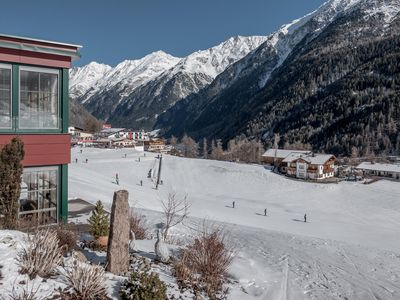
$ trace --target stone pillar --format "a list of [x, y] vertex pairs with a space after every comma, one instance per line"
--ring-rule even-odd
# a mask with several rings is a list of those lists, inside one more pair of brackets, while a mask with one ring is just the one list
[[129, 193], [125, 190], [115, 191], [113, 198], [113, 202], [111, 210], [109, 240], [108, 239], [107, 262], [106, 270], [117, 275], [124, 275], [128, 272], [129, 264], [129, 234], [130, 230], [129, 217], [129, 206], [128, 199]]

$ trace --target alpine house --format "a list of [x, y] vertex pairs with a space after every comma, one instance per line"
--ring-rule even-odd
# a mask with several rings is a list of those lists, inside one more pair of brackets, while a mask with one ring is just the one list
[[69, 69], [73, 60], [80, 57], [79, 50], [81, 46], [42, 40], [0, 34], [0, 149], [17, 135], [25, 144], [25, 156], [23, 162], [24, 169], [22, 179], [20, 201], [20, 218], [24, 217], [37, 221], [39, 225], [58, 222], [67, 218], [68, 214], [68, 165], [70, 161], [70, 137], [68, 133]]

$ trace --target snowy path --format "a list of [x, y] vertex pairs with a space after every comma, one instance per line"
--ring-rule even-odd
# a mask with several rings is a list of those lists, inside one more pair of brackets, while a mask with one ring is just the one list
[[[72, 153], [72, 162], [76, 156], [81, 162], [87, 156], [90, 163], [70, 164], [70, 198], [79, 197], [92, 202], [101, 200], [110, 208], [113, 191], [122, 188], [129, 190], [131, 204], [146, 211], [146, 215], [155, 222], [159, 221], [160, 200], [166, 198], [169, 192], [175, 191], [180, 195], [187, 194], [192, 204], [191, 217], [206, 218], [228, 224], [241, 250], [232, 267], [231, 273], [238, 282], [231, 294], [231, 299], [379, 299], [400, 299], [400, 183], [382, 181], [369, 185], [354, 183], [345, 183], [329, 185], [292, 181], [267, 171], [263, 167], [205, 160], [187, 159], [165, 156], [163, 160], [162, 177], [164, 184], [155, 191], [153, 182], [147, 178], [148, 170], [154, 166], [154, 155], [147, 153], [146, 157], [131, 150], [112, 150], [84, 149], [81, 155], [75, 148]], [[120, 178], [120, 187], [112, 182], [112, 177], [117, 171]], [[301, 222], [304, 212], [308, 215], [310, 223]], [[268, 209], [268, 217], [263, 216], [264, 207]], [[236, 201], [236, 209], [231, 208], [232, 201]], [[128, 158], [122, 158], [127, 151]], [[143, 187], [138, 184], [143, 179]]]

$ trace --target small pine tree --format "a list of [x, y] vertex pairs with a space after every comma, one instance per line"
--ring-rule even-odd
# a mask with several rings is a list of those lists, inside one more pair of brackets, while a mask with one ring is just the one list
[[145, 269], [143, 272], [139, 272], [133, 271], [129, 279], [124, 281], [121, 285], [119, 294], [122, 300], [163, 300], [167, 299], [166, 291], [167, 291], [165, 284], [160, 280], [158, 274], [151, 272], [151, 274], [149, 269]]
[[3, 223], [4, 229], [16, 229], [18, 225], [19, 201], [21, 186], [21, 180], [23, 169], [22, 161], [25, 155], [24, 145], [21, 139], [17, 138], [13, 138], [10, 143], [4, 146], [0, 153], [0, 210], [4, 216]]
[[109, 217], [105, 210], [103, 205], [101, 201], [99, 200], [96, 204], [96, 205], [88, 221], [89, 225], [89, 229], [91, 234], [96, 237], [104, 236], [108, 236], [109, 232]]

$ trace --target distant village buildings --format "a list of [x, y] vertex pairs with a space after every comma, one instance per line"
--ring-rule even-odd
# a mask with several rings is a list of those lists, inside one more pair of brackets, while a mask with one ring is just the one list
[[312, 151], [298, 150], [268, 149], [262, 156], [263, 162], [272, 165], [280, 172], [285, 175], [301, 179], [305, 179], [318, 180], [331, 178], [335, 176], [335, 168], [336, 156], [329, 154], [323, 154], [313, 153]]
[[123, 128], [112, 128], [109, 124], [105, 124], [100, 132], [93, 133], [89, 133], [78, 127], [69, 127], [68, 130], [71, 136], [71, 145], [77, 145], [85, 147], [114, 148], [116, 147], [121, 148], [134, 148], [138, 151], [147, 151], [161, 153], [170, 153], [171, 148], [168, 144], [167, 146], [165, 140], [152, 137], [150, 133], [143, 130], [136, 131]]

